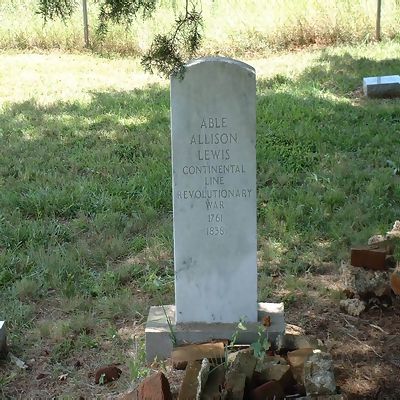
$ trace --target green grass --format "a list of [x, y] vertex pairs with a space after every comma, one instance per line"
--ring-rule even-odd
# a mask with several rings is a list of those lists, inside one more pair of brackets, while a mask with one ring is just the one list
[[[150, 304], [173, 302], [173, 281], [169, 107], [168, 82], [143, 74], [135, 60], [117, 59], [110, 60], [86, 55], [45, 54], [9, 54], [0, 55], [0, 290], [1, 316], [7, 320], [12, 352], [27, 360], [38, 357], [46, 347], [51, 370], [70, 374], [70, 383], [83, 390], [88, 371], [103, 363], [123, 362], [126, 379], [117, 384], [123, 390], [128, 378], [142, 376], [147, 371], [138, 364], [129, 363], [132, 339], [124, 339], [120, 329], [142, 324]], [[250, 60], [257, 70], [257, 162], [260, 301], [280, 296], [271, 275], [284, 275], [281, 284], [289, 290], [284, 299], [289, 304], [307, 290], [297, 285], [295, 277], [317, 272], [320, 266], [329, 263], [336, 265], [348, 257], [350, 244], [364, 243], [370, 235], [387, 231], [400, 212], [399, 178], [389, 160], [399, 166], [399, 100], [367, 100], [360, 97], [362, 76], [397, 74], [399, 43], [389, 42], [383, 44], [330, 48], [323, 50], [285, 54], [268, 59]], [[13, 371], [1, 378], [5, 393], [12, 397], [18, 385], [29, 384], [31, 377]], [[85, 366], [80, 373], [72, 367], [77, 357], [85, 357]], [[53, 394], [68, 393], [58, 385]], [[95, 395], [104, 395], [108, 389], [101, 387]]]
[[[264, 4], [254, 0], [201, 0], [202, 12], [205, 21], [203, 34], [204, 38], [201, 54], [218, 53], [228, 55], [266, 54], [273, 50], [279, 50], [308, 45], [322, 45], [344, 43], [360, 43], [374, 40], [376, 12], [376, 0], [355, 1], [349, 0], [288, 0], [270, 1]], [[0, 4], [0, 48], [15, 49], [50, 49], [83, 50], [83, 39], [82, 16], [79, 1], [77, 11], [69, 21], [50, 21], [46, 25], [37, 13], [37, 0], [2, 0]], [[97, 6], [94, 1], [88, 1], [91, 42], [95, 50], [104, 53], [140, 54], [148, 48], [154, 35], [168, 30], [184, 7], [184, 0], [161, 0], [153, 18], [145, 22], [139, 20], [134, 22], [127, 31], [124, 26], [111, 26], [105, 42], [101, 44], [94, 34], [97, 24]], [[397, 0], [385, 0], [382, 5], [382, 26], [383, 38], [398, 38], [398, 28], [400, 20], [400, 6]]]

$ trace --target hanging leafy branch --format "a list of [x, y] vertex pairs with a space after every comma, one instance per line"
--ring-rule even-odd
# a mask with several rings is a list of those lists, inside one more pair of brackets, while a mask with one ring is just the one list
[[39, 5], [38, 12], [43, 16], [45, 21], [60, 18], [64, 20], [71, 17], [73, 12], [77, 5], [76, 0], [39, 0]]
[[145, 69], [153, 74], [156, 69], [165, 76], [175, 73], [180, 73], [184, 64], [185, 59], [190, 58], [199, 49], [201, 42], [201, 37], [202, 19], [201, 12], [197, 11], [195, 5], [191, 3], [191, 8], [189, 8], [189, 2], [186, 0], [185, 13], [180, 15], [176, 20], [174, 29], [170, 33], [156, 35], [150, 48], [146, 54], [142, 57], [142, 64]]
[[[197, 10], [198, 6], [194, 1], [185, 0], [185, 11], [180, 14], [169, 32], [155, 36], [149, 49], [143, 56], [141, 62], [145, 70], [152, 73], [158, 72], [165, 76], [181, 72], [185, 61], [193, 56], [200, 47], [202, 37], [201, 34], [203, 23], [201, 12]], [[152, 16], [157, 6], [157, 0], [97, 0], [99, 4], [99, 21], [96, 32], [100, 40], [104, 40], [107, 34], [109, 22], [123, 24], [128, 28], [136, 18], [147, 19]], [[64, 20], [70, 17], [78, 4], [76, 0], [39, 0], [39, 12], [43, 17], [45, 21], [60, 18]]]

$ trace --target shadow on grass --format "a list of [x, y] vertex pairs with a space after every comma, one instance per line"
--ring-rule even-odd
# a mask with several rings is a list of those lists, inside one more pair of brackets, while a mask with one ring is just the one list
[[328, 51], [324, 51], [318, 60], [317, 64], [307, 69], [300, 79], [306, 82], [314, 82], [322, 89], [327, 90], [335, 94], [344, 95], [353, 92], [362, 86], [362, 79], [365, 77], [391, 75], [395, 75], [399, 74], [400, 66], [400, 59], [384, 59], [380, 61], [373, 60], [365, 57], [357, 58], [348, 53], [341, 55], [331, 55]]
[[[387, 162], [400, 163], [396, 146], [399, 142], [397, 102], [365, 102], [358, 106], [342, 95], [357, 87], [366, 71], [392, 73], [389, 69], [395, 67], [395, 59], [380, 63], [366, 59], [354, 59], [351, 55], [333, 56], [326, 53], [296, 80], [280, 76], [258, 82], [257, 134], [258, 208], [260, 233], [281, 246], [276, 250], [270, 242], [264, 249], [267, 259], [274, 258], [283, 267], [292, 266], [294, 272], [303, 271], [326, 261], [338, 260], [345, 256], [350, 243], [362, 242], [372, 233], [386, 231], [400, 210], [398, 182]], [[0, 196], [0, 205], [8, 220], [13, 214], [17, 218], [70, 220], [82, 214], [92, 216], [102, 213], [119, 213], [135, 218], [139, 230], [145, 229], [149, 220], [171, 212], [171, 176], [168, 90], [157, 85], [130, 92], [94, 92], [89, 103], [72, 102], [41, 106], [32, 101], [9, 105], [0, 116], [2, 129], [0, 175], [7, 188]], [[15, 237], [14, 245], [32, 244], [28, 233], [27, 238]], [[10, 238], [0, 236], [0, 244], [7, 249]], [[55, 237], [53, 241], [63, 243], [63, 239]]]

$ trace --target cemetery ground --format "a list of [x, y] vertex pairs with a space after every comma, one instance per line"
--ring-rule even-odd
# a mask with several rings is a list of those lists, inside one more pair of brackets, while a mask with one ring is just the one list
[[[9, 361], [0, 363], [0, 398], [103, 398], [116, 396], [150, 371], [144, 363], [143, 335], [145, 318], [151, 305], [173, 304], [172, 208], [168, 82], [142, 73], [137, 60], [57, 53], [30, 54], [9, 52], [0, 54], [0, 315], [7, 320], [10, 352], [27, 363], [29, 369], [22, 369]], [[399, 304], [373, 307], [357, 318], [340, 313], [339, 301], [343, 296], [339, 283], [340, 261], [349, 259], [350, 245], [364, 244], [371, 235], [388, 231], [400, 214], [399, 100], [370, 100], [362, 97], [362, 77], [398, 74], [400, 43], [389, 43], [299, 51], [256, 60], [247, 60], [257, 72], [258, 300], [285, 301], [286, 320], [323, 340], [334, 357], [337, 383], [350, 399], [400, 398], [397, 376], [400, 365]], [[116, 363], [123, 372], [119, 380], [109, 385], [95, 385], [94, 374], [99, 367]]]

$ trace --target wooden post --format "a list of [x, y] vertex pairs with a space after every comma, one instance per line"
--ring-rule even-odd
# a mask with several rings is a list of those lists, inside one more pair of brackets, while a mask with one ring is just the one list
[[381, 6], [382, 2], [381, 0], [377, 0], [377, 9], [376, 28], [376, 39], [377, 41], [381, 41]]
[[87, 7], [87, 0], [82, 0], [83, 12], [83, 17], [84, 31], [84, 35], [85, 47], [88, 48], [90, 47], [89, 36], [88, 18]]

